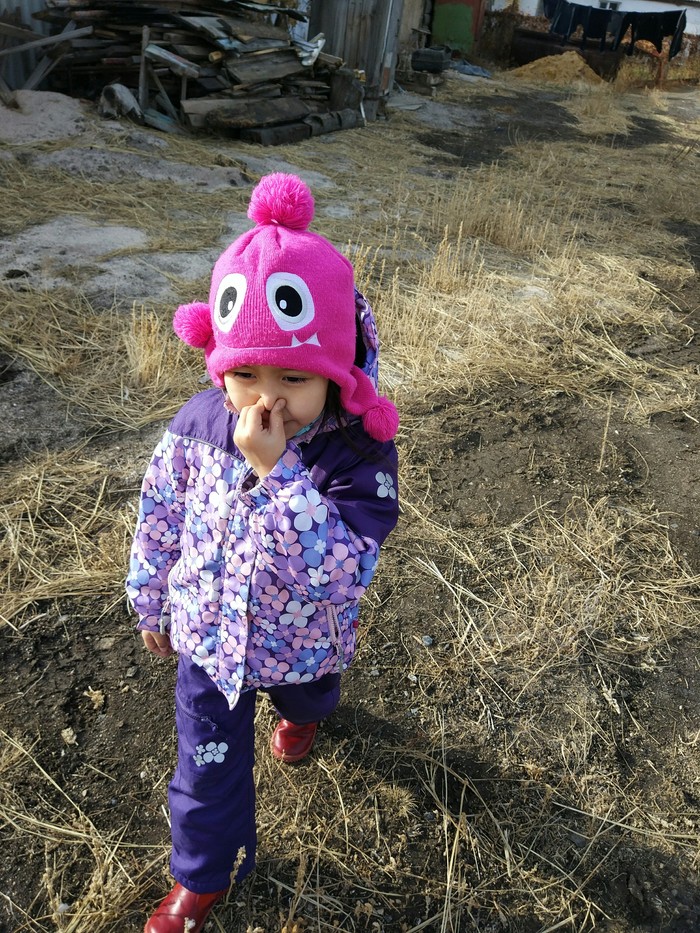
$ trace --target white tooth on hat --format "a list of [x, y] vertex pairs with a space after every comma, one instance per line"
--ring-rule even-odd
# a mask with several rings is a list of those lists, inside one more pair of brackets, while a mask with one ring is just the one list
[[298, 339], [295, 335], [292, 335], [291, 344], [291, 348], [295, 348], [300, 346], [309, 344], [313, 345], [320, 346], [320, 343], [316, 332], [312, 336], [302, 343]]

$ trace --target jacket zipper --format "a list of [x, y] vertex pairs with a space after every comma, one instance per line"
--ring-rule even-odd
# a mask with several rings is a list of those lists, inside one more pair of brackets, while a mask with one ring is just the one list
[[332, 641], [336, 650], [338, 657], [338, 665], [341, 674], [345, 670], [344, 655], [344, 651], [342, 643], [342, 638], [339, 621], [335, 605], [329, 605], [327, 613], [327, 617], [329, 621], [329, 627]]

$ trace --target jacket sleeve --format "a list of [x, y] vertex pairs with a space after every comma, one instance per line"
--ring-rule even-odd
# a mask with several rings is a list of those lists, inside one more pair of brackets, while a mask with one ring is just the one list
[[385, 444], [387, 456], [379, 462], [369, 462], [358, 455], [354, 461], [341, 467], [324, 482], [323, 493], [319, 489], [294, 444], [289, 444], [273, 471], [247, 493], [251, 505], [250, 532], [257, 551], [278, 577], [306, 601], [322, 605], [340, 605], [359, 600], [374, 576], [380, 545], [398, 521], [397, 466], [394, 444]]
[[152, 457], [143, 481], [136, 529], [132, 545], [129, 570], [126, 582], [127, 595], [139, 618], [138, 629], [164, 632], [169, 624], [168, 607], [168, 577], [171, 569], [180, 556], [180, 540], [183, 521], [187, 472], [183, 440], [167, 430]]

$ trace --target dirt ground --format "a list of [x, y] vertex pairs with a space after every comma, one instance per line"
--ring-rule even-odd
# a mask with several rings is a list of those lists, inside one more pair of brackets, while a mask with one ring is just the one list
[[[322, 725], [315, 755], [293, 769], [274, 764], [267, 748], [273, 712], [258, 704], [259, 867], [207, 926], [227, 933], [320, 930], [546, 933], [550, 930], [681, 933], [700, 930], [700, 654], [696, 632], [683, 625], [663, 633], [648, 652], [633, 616], [605, 644], [590, 630], [588, 647], [573, 658], [560, 630], [559, 661], [544, 671], [516, 645], [488, 670], [473, 662], [474, 638], [489, 639], [485, 605], [517, 583], [530, 546], [540, 555], [527, 572], [547, 571], [548, 547], [557, 534], [567, 535], [574, 554], [580, 526], [617, 528], [614, 560], [629, 560], [633, 578], [638, 534], [657, 551], [654, 565], [700, 574], [700, 405], [634, 420], [611, 403], [514, 379], [460, 393], [431, 382], [403, 412], [403, 480], [426, 515], [456, 540], [478, 542], [479, 554], [433, 554], [442, 577], [421, 575], [407, 557], [408, 505], [368, 602], [360, 648], [337, 713]], [[168, 889], [165, 790], [174, 755], [172, 700], [174, 666], [145, 655], [119, 592], [35, 602], [3, 629], [0, 721], [5, 743], [0, 772], [5, 790], [0, 817], [0, 929], [9, 931], [90, 930], [138, 931], [150, 906]], [[4, 213], [0, 276], [12, 286], [77, 289], [97, 308], [154, 298], [176, 301], [178, 282], [203, 281], [222, 244], [246, 227], [243, 204], [254, 179], [269, 170], [294, 168], [295, 152], [235, 146], [235, 165], [182, 166], [154, 132], [100, 121], [88, 105], [64, 104], [78, 115], [44, 134], [16, 136], [0, 148], [0, 163], [115, 178], [142, 177], [147, 168], [182, 186], [184, 212], [188, 190], [241, 189], [240, 207], [226, 210], [222, 229], [205, 249], [140, 252], [144, 234], [123, 221], [97, 224], [76, 208], [22, 230]], [[467, 103], [402, 94], [370, 133], [390, 135], [397, 120], [424, 150], [423, 169], [439, 181], [459, 170], [506, 161], [513, 143], [584, 140], [564, 103], [567, 91], [549, 86], [482, 94], [474, 83]], [[120, 431], [94, 429], [18, 354], [4, 353], [0, 373], [0, 461], [7, 481], [43, 456], [76, 450], [110, 469], [109, 501], [122, 507], [135, 500], [144, 464], [166, 421]], [[649, 286], [668, 297], [683, 337], [628, 327], [609, 337], [632, 359], [699, 375], [700, 284], [697, 275], [665, 281], [658, 262], [648, 271]], [[350, 178], [327, 136], [303, 147], [302, 175], [325, 194], [325, 221], [357, 209]], [[639, 117], [616, 147], [631, 150], [669, 139], [683, 140], [700, 114], [700, 94], [694, 89], [666, 94], [664, 118]], [[690, 265], [700, 264], [700, 224], [683, 219], [670, 230]], [[454, 633], [458, 605], [480, 633]], [[116, 138], [129, 138], [129, 157], [114, 151]], [[608, 552], [610, 534], [601, 532], [598, 555]], [[361, 193], [373, 201], [369, 175]], [[528, 607], [536, 628], [537, 600]]]

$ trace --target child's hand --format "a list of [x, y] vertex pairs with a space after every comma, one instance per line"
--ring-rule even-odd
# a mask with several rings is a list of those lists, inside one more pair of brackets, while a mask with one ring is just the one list
[[142, 631], [142, 636], [145, 647], [154, 654], [164, 658], [173, 653], [173, 649], [171, 645], [169, 635], [161, 633], [156, 633], [148, 631]]
[[269, 412], [261, 398], [256, 404], [242, 408], [234, 433], [234, 441], [258, 477], [262, 479], [270, 473], [286, 448], [286, 439], [282, 412], [286, 405], [285, 399], [277, 399]]

